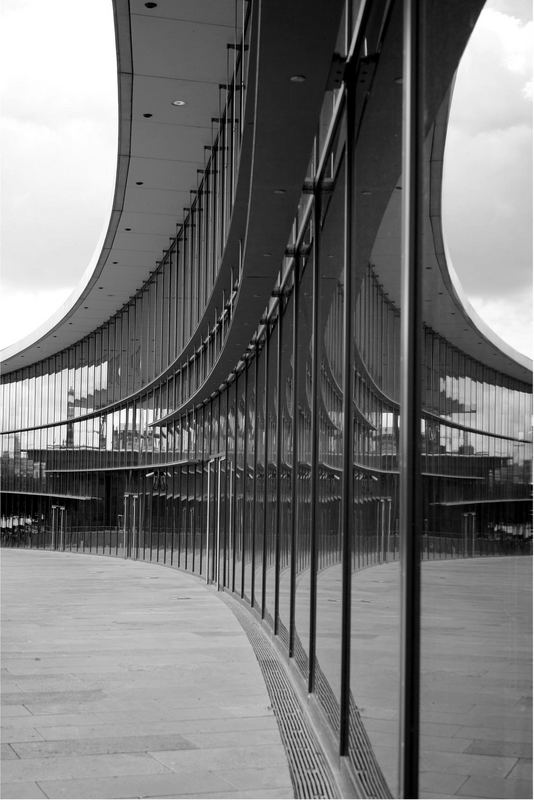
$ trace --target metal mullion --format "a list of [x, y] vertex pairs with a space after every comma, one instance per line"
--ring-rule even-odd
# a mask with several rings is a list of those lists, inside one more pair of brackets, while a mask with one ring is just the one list
[[404, 0], [403, 31], [404, 54], [403, 73], [403, 176], [401, 290], [401, 380], [400, 491], [401, 611], [400, 758], [400, 797], [418, 797], [420, 674], [420, 584], [419, 537], [421, 529], [421, 478], [419, 438], [421, 414], [421, 291], [423, 247], [423, 204], [424, 98], [422, 88], [424, 61], [422, 54], [422, 8], [416, 0]]
[[349, 81], [346, 86], [346, 127], [344, 221], [345, 219], [343, 272], [344, 278], [343, 336], [344, 343], [343, 366], [343, 431], [341, 532], [342, 540], [342, 596], [341, 651], [340, 716], [340, 728], [339, 751], [340, 755], [348, 755], [349, 747], [350, 713], [351, 614], [352, 562], [353, 502], [353, 394], [352, 368], [354, 361], [353, 357], [352, 280], [352, 235], [353, 195], [355, 88], [354, 81]]
[[238, 377], [236, 374], [234, 384], [235, 389], [234, 396], [234, 449], [234, 486], [233, 497], [231, 498], [232, 510], [232, 524], [230, 534], [232, 537], [232, 574], [231, 578], [232, 582], [232, 592], [235, 592], [235, 578], [236, 556], [236, 504], [238, 480], [237, 479], [237, 467], [238, 455], [237, 451], [238, 435]]
[[317, 537], [316, 514], [318, 453], [318, 405], [317, 401], [319, 356], [318, 349], [319, 284], [319, 236], [321, 208], [321, 197], [318, 190], [314, 196], [313, 262], [312, 267], [312, 370], [311, 403], [311, 455], [310, 500], [311, 517], [310, 534], [310, 615], [308, 692], [313, 693], [315, 686], [315, 669], [316, 647], [317, 612]]
[[[200, 480], [200, 501], [199, 508], [200, 512], [199, 529], [201, 532], [202, 528], [203, 498], [204, 480], [204, 471], [203, 466], [205, 447], [205, 419], [207, 407], [205, 404], [201, 409], [202, 415], [202, 422], [201, 426], [202, 436], [200, 443], [200, 453], [199, 450], [199, 438], [198, 433], [196, 439], [196, 452], [197, 462], [201, 465]], [[199, 575], [202, 575], [203, 563], [203, 555], [202, 542], [200, 538], [199, 555]], [[195, 500], [196, 498], [196, 480], [197, 470], [195, 464]], [[207, 576], [208, 561], [206, 561], [205, 571]]]
[[202, 238], [201, 234], [202, 220], [202, 201], [201, 203], [202, 194], [197, 192], [196, 207], [196, 232], [197, 266], [196, 270], [197, 274], [196, 299], [197, 305], [196, 324], [200, 321], [202, 306], [202, 294], [201, 290], [202, 282], [202, 251], [201, 244]]
[[281, 496], [281, 444], [282, 436], [281, 413], [282, 398], [281, 389], [281, 366], [282, 344], [282, 296], [279, 301], [278, 316], [277, 347], [277, 390], [276, 394], [277, 412], [276, 442], [277, 446], [276, 466], [277, 470], [276, 477], [276, 505], [275, 554], [275, 585], [274, 608], [274, 634], [278, 634], [279, 600], [280, 560], [281, 518], [282, 509]]
[[251, 543], [251, 606], [254, 607], [255, 587], [256, 531], [257, 479], [258, 449], [258, 393], [259, 351], [258, 342], [255, 343], [255, 362], [254, 417], [254, 459], [253, 482], [253, 491]]
[[293, 268], [294, 272], [293, 291], [293, 333], [292, 337], [293, 375], [293, 388], [292, 405], [293, 427], [292, 476], [291, 509], [291, 549], [290, 582], [289, 633], [289, 657], [294, 657], [295, 631], [296, 591], [297, 561], [297, 499], [298, 477], [298, 430], [297, 426], [298, 400], [296, 388], [297, 378], [298, 334], [300, 278], [301, 256], [299, 255], [295, 258]]
[[[229, 476], [231, 472], [231, 464], [229, 460], [228, 447], [228, 433], [229, 429], [228, 422], [229, 396], [229, 388], [227, 387], [225, 393], [226, 393], [225, 414], [226, 414], [224, 444], [225, 454], [224, 456], [226, 468], [225, 473], [225, 500], [224, 509], [225, 513], [224, 522], [223, 564], [223, 576], [222, 583], [223, 587], [227, 587], [227, 553], [229, 534], [230, 510], [228, 501], [229, 489]], [[219, 410], [220, 412], [220, 403]]]
[[264, 498], [263, 513], [263, 541], [262, 570], [262, 589], [261, 616], [263, 620], [265, 615], [266, 599], [266, 578], [267, 532], [268, 466], [268, 418], [269, 372], [268, 368], [269, 362], [270, 334], [269, 336], [269, 322], [267, 324], [265, 344], [264, 389], [264, 477], [263, 494]]
[[248, 388], [249, 370], [247, 364], [245, 368], [244, 407], [243, 455], [243, 498], [242, 521], [242, 535], [241, 539], [242, 543], [241, 578], [241, 598], [244, 598], [245, 576], [245, 542], [246, 528], [245, 524], [246, 518], [246, 502], [248, 463], [247, 464], [248, 450]]

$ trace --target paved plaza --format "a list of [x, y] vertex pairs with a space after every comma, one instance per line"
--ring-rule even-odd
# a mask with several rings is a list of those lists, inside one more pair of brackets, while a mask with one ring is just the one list
[[[293, 797], [286, 756], [258, 662], [246, 636], [227, 604], [198, 578], [154, 564], [96, 556], [23, 550], [2, 550], [2, 798], [227, 797]], [[421, 796], [427, 798], [532, 797], [532, 559], [525, 556], [423, 563], [422, 595]], [[351, 687], [378, 760], [394, 794], [398, 754], [399, 564], [389, 563], [353, 574], [353, 637]], [[339, 612], [341, 578], [338, 565], [319, 573], [318, 659], [336, 695], [339, 690]], [[305, 632], [306, 603], [297, 604], [297, 630]], [[306, 595], [307, 573], [299, 578], [299, 597]], [[282, 594], [281, 611], [288, 606]]]
[[195, 577], [156, 565], [96, 556], [2, 549], [2, 798], [129, 798], [142, 797], [293, 798], [287, 760], [260, 668], [248, 639], [228, 606]]

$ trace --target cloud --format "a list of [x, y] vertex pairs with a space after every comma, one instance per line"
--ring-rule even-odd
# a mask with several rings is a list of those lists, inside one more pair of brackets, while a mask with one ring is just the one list
[[522, 300], [530, 296], [532, 260], [532, 63], [533, 27], [526, 4], [495, 0], [481, 15], [459, 67], [453, 95], [445, 156], [443, 191], [443, 215], [444, 233], [454, 267], [470, 300], [485, 320], [507, 341], [522, 352], [531, 351], [529, 336], [522, 333], [531, 323], [531, 307]]
[[529, 291], [525, 293], [516, 293], [507, 298], [492, 299], [474, 295], [470, 297], [470, 301], [477, 312], [493, 329], [503, 339], [508, 342], [518, 351], [532, 358], [533, 352], [532, 299]]
[[9, 346], [29, 334], [43, 323], [64, 303], [71, 291], [71, 287], [65, 287], [46, 289], [30, 289], [26, 288], [12, 289], [3, 285], [0, 297], [0, 315], [2, 322], [0, 329], [0, 349]]
[[2, 289], [18, 286], [58, 288], [75, 286], [89, 262], [103, 226], [107, 222], [114, 183], [117, 145], [117, 116], [116, 63], [112, 6], [110, 0], [58, 0], [53, 5], [37, 0], [4, 2], [2, 22], [3, 35], [1, 72], [3, 77], [2, 158], [3, 207], [2, 212]]

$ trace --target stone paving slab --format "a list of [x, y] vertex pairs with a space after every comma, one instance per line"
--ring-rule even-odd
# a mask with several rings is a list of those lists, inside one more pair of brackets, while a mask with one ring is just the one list
[[293, 797], [287, 759], [259, 666], [246, 635], [230, 610], [212, 590], [190, 575], [142, 562], [66, 553], [2, 550], [2, 626], [2, 798], [257, 797]]

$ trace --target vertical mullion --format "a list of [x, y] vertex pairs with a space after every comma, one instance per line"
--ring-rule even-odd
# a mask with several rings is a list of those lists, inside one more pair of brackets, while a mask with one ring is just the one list
[[253, 483], [252, 524], [251, 534], [252, 538], [251, 543], [251, 592], [250, 597], [251, 607], [254, 607], [255, 587], [256, 532], [257, 526], [256, 514], [257, 496], [257, 475], [258, 453], [258, 384], [259, 362], [259, 349], [257, 341], [255, 347], [255, 372], [254, 405], [254, 460]]
[[277, 424], [276, 433], [277, 453], [276, 462], [277, 466], [276, 481], [276, 501], [277, 505], [276, 514], [275, 547], [275, 585], [274, 608], [274, 634], [277, 635], [278, 631], [279, 605], [280, 554], [281, 524], [282, 505], [281, 500], [281, 448], [282, 434], [281, 411], [282, 402], [281, 381], [282, 335], [283, 297], [279, 297], [278, 320], [277, 353], [277, 391], [276, 395], [277, 411]]
[[352, 312], [352, 216], [353, 178], [354, 102], [354, 81], [349, 81], [346, 90], [345, 126], [346, 130], [344, 205], [344, 262], [343, 266], [344, 284], [343, 328], [344, 351], [343, 358], [343, 431], [341, 536], [342, 540], [342, 600], [341, 645], [340, 731], [339, 751], [341, 755], [347, 755], [349, 747], [350, 708], [351, 607], [352, 555], [351, 533], [353, 529], [353, 413], [352, 391], [353, 347]]
[[266, 567], [267, 551], [267, 517], [268, 489], [268, 399], [270, 387], [269, 384], [269, 372], [268, 368], [269, 362], [270, 337], [269, 326], [269, 322], [267, 322], [266, 330], [265, 349], [264, 384], [264, 446], [263, 450], [264, 454], [264, 474], [263, 497], [264, 501], [263, 508], [263, 542], [262, 565], [262, 585], [261, 616], [263, 620], [265, 615], [266, 599], [266, 575], [267, 571]]
[[313, 259], [312, 268], [313, 287], [312, 292], [312, 364], [311, 409], [311, 455], [310, 500], [311, 519], [310, 532], [310, 604], [309, 657], [308, 691], [313, 694], [315, 685], [316, 636], [317, 620], [317, 534], [316, 515], [318, 456], [318, 404], [317, 400], [319, 356], [318, 346], [319, 286], [319, 235], [321, 211], [321, 196], [319, 188], [314, 195]]
[[237, 450], [238, 442], [238, 376], [236, 373], [234, 384], [235, 391], [234, 396], [234, 477], [233, 497], [231, 498], [232, 506], [232, 530], [229, 532], [232, 537], [232, 574], [231, 578], [232, 582], [232, 592], [235, 592], [235, 579], [236, 557], [236, 533], [237, 489], [238, 485], [237, 476], [237, 470], [238, 454]]
[[293, 361], [293, 393], [292, 400], [293, 434], [292, 473], [292, 485], [291, 502], [292, 510], [291, 543], [290, 588], [289, 631], [289, 656], [294, 657], [295, 631], [295, 614], [296, 606], [295, 602], [297, 566], [297, 504], [298, 470], [298, 426], [297, 422], [298, 408], [297, 386], [298, 340], [299, 301], [301, 257], [296, 255], [293, 268], [294, 273], [293, 290], [293, 334], [292, 339]]
[[421, 417], [421, 287], [422, 265], [423, 146], [424, 142], [422, 78], [423, 60], [421, 56], [421, 32], [422, 8], [416, 0], [404, 0], [403, 38], [404, 42], [403, 86], [403, 169], [404, 183], [402, 215], [401, 310], [401, 366], [400, 501], [401, 601], [400, 786], [400, 797], [418, 797], [419, 699], [420, 633], [420, 583], [419, 538], [421, 527], [420, 421]]
[[248, 482], [247, 478], [248, 468], [248, 402], [249, 365], [247, 362], [244, 372], [244, 416], [243, 439], [243, 489], [242, 520], [241, 553], [242, 557], [241, 562], [241, 598], [244, 598], [245, 592], [245, 547], [246, 525], [246, 516], [247, 486]]

